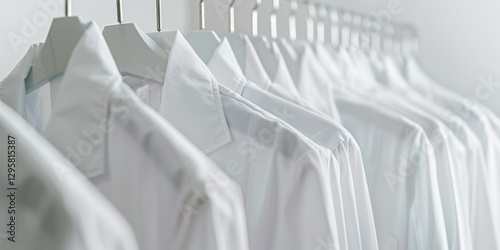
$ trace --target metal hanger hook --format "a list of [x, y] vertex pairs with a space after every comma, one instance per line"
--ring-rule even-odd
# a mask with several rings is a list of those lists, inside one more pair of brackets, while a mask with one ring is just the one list
[[309, 42], [313, 42], [315, 38], [315, 21], [317, 17], [316, 9], [314, 3], [313, 3], [309, 1], [307, 3], [308, 12], [308, 16], [306, 21], [306, 25], [307, 39]]
[[328, 10], [330, 29], [330, 43], [337, 46], [340, 44], [340, 36], [339, 31], [340, 33], [339, 22], [339, 12], [333, 7], [329, 7]]
[[161, 0], [156, 0], [156, 11], [157, 27], [157, 31], [160, 32], [161, 32], [162, 28], [162, 13], [161, 4]]
[[65, 0], [65, 16], [67, 17], [71, 16], [71, 4], [72, 4], [71, 0]]
[[317, 41], [321, 43], [325, 43], [325, 39], [326, 29], [325, 20], [328, 14], [327, 11], [326, 7], [322, 4], [317, 2], [316, 7], [316, 37]]
[[117, 20], [120, 25], [123, 21], [123, 17], [122, 4], [122, 0], [117, 0]]
[[298, 3], [297, 0], [290, 0], [290, 11], [288, 20], [289, 32], [289, 37], [292, 41], [296, 40], [297, 36], [297, 31], [296, 16], [298, 7]]
[[235, 8], [234, 6], [236, 2], [236, 0], [232, 0], [229, 5], [229, 31], [230, 33], [234, 33], [235, 31]]
[[280, 0], [272, 0], [272, 11], [270, 15], [271, 34], [271, 38], [274, 39], [276, 39], [278, 35], [277, 32], [277, 15], [279, 11], [280, 5]]
[[252, 10], [252, 34], [253, 36], [257, 36], [259, 35], [258, 24], [258, 10], [261, 4], [261, 0], [256, 0], [255, 3], [255, 4]]
[[199, 26], [200, 30], [204, 30], [206, 27], [206, 19], [205, 4], [205, 0], [200, 0], [199, 5]]
[[352, 45], [352, 41], [351, 37], [352, 31], [351, 24], [352, 26], [352, 18], [353, 16], [351, 12], [346, 10], [342, 10], [340, 17], [341, 23], [341, 33], [340, 31], [341, 37], [341, 44], [346, 47], [351, 47]]

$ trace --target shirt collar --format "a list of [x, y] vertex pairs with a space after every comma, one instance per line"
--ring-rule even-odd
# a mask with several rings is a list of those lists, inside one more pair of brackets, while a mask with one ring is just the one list
[[216, 79], [220, 82], [225, 86], [241, 95], [244, 85], [247, 80], [238, 64], [237, 60], [235, 56], [227, 39], [225, 37], [223, 40], [213, 53], [207, 64], [208, 67]]
[[[81, 170], [85, 174], [89, 177], [93, 177], [102, 174], [104, 170], [105, 153], [103, 140], [97, 141], [90, 138], [94, 132], [105, 133], [104, 129], [107, 123], [108, 111], [112, 90], [122, 83], [120, 74], [100, 30], [95, 22], [91, 22], [73, 51], [65, 72], [62, 76], [58, 93], [53, 102], [51, 115], [44, 133], [45, 137]], [[14, 72], [17, 76], [11, 77], [2, 83], [3, 88], [19, 89], [15, 92], [24, 95], [24, 81], [40, 50], [36, 44], [20, 64], [18, 70]]]
[[[270, 70], [266, 68], [264, 70], [270, 74], [267, 74], [271, 79], [272, 82], [277, 84], [283, 87], [295, 96], [298, 96], [298, 92], [294, 84], [294, 82], [286, 63], [284, 58], [276, 41], [270, 40], [265, 37], [261, 38], [256, 38], [248, 39], [247, 43], [251, 44], [255, 53], [256, 53], [259, 64], [265, 65], [265, 60], [272, 60], [273, 62], [272, 72], [269, 72]], [[261, 51], [260, 55], [257, 51]], [[247, 64], [247, 67], [252, 65]], [[258, 47], [255, 45], [260, 45]]]
[[340, 68], [343, 73], [344, 77], [349, 83], [356, 84], [358, 88], [375, 88], [381, 85], [373, 78], [367, 76], [374, 75], [371, 73], [365, 73], [362, 71], [367, 69], [359, 66], [359, 61], [355, 61], [351, 53], [345, 48], [341, 48], [337, 54], [337, 61]]
[[[293, 93], [298, 96], [299, 91], [298, 90], [296, 84], [293, 77], [297, 70], [297, 69], [288, 64], [285, 55], [291, 56], [294, 52], [293, 49], [285, 53], [281, 51], [282, 47], [278, 46], [282, 44], [286, 44], [286, 39], [281, 39], [272, 42], [272, 52], [274, 56], [278, 62], [278, 67], [276, 71], [276, 74], [273, 81], [288, 89]], [[298, 56], [297, 54], [293, 56]]]
[[406, 74], [406, 78], [407, 78], [410, 84], [424, 86], [429, 87], [433, 85], [433, 81], [424, 71], [419, 65], [419, 64], [416, 59], [412, 56], [408, 56], [406, 59], [405, 64], [405, 68], [404, 70]]
[[218, 84], [202, 60], [199, 58], [179, 31], [173, 31], [171, 32], [157, 32], [149, 34], [151, 38], [159, 44], [169, 55], [164, 84], [162, 88], [162, 100], [159, 110], [160, 114], [164, 117], [199, 148], [207, 154], [225, 145], [231, 141], [231, 137], [223, 108], [220, 94]]
[[295, 94], [298, 95], [298, 91], [295, 85], [290, 71], [286, 63], [283, 55], [276, 41], [273, 41], [271, 45], [272, 45], [272, 49], [271, 51], [276, 59], [278, 63], [278, 65], [275, 76], [274, 81], [274, 82], [278, 83]]
[[[326, 120], [293, 104], [274, 97], [256, 86], [254, 83], [247, 81], [245, 77], [238, 66], [237, 60], [234, 55], [228, 42], [224, 39], [212, 56], [207, 65], [216, 78], [223, 83], [223, 85], [231, 89], [241, 95], [244, 88], [245, 90], [245, 97], [250, 97], [249, 100], [257, 100], [258, 106], [262, 106], [267, 110], [272, 110], [271, 114], [277, 110], [284, 110], [285, 113], [290, 112], [294, 118], [297, 114], [301, 117], [309, 117], [314, 116], [314, 119], [321, 121], [320, 124], [306, 125], [293, 119], [294, 125], [300, 124], [298, 126], [307, 131], [308, 135], [312, 134], [311, 130], [315, 132], [315, 141], [320, 142], [322, 146], [328, 147], [330, 149], [336, 148], [340, 142], [344, 140], [341, 130], [326, 129], [331, 127], [331, 122], [327, 121], [329, 125], [325, 125]], [[329, 134], [325, 135], [318, 131], [328, 132]], [[288, 115], [282, 118], [287, 122]]]
[[341, 84], [342, 84], [342, 74], [339, 67], [337, 63], [330, 54], [330, 52], [325, 48], [323, 44], [317, 43], [316, 43], [311, 47], [314, 49], [315, 53], [316, 56], [323, 66], [325, 66], [325, 71], [328, 73], [332, 80], [335, 80], [336, 83]]
[[28, 50], [26, 54], [6, 78], [3, 79], [0, 83], [0, 100], [7, 104], [11, 108], [19, 114], [25, 117], [25, 97], [26, 93], [25, 84], [25, 80], [34, 64], [35, 60], [41, 51], [43, 45], [42, 43], [38, 43], [32, 45]]
[[280, 39], [280, 48], [287, 52], [283, 53], [290, 69], [294, 76], [295, 83], [298, 87], [299, 90], [303, 90], [305, 84], [310, 84], [310, 80], [316, 80], [315, 84], [320, 84], [324, 86], [328, 86], [329, 82], [329, 76], [326, 72], [322, 67], [308, 43], [300, 41], [289, 42], [284, 39]]
[[246, 54], [245, 71], [245, 75], [249, 80], [258, 84], [263, 88], [266, 89], [271, 85], [271, 80], [260, 60], [256, 50], [252, 43], [247, 35], [242, 35], [243, 37], [246, 50]]
[[405, 80], [402, 74], [402, 71], [398, 66], [394, 58], [387, 55], [385, 55], [383, 59], [383, 60], [386, 70], [389, 84], [394, 87], [401, 90], [407, 90], [409, 85], [406, 79]]

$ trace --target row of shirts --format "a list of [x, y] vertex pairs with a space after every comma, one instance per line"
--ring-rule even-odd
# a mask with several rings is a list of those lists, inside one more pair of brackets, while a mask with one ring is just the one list
[[[171, 249], [258, 250], [305, 249], [500, 249], [500, 199], [494, 192], [499, 189], [500, 119], [487, 109], [440, 87], [424, 74], [411, 56], [403, 58], [280, 39], [271, 41], [264, 38], [233, 34], [223, 39], [215, 50], [208, 53], [198, 46], [189, 46], [195, 36], [185, 38], [179, 31], [151, 33], [149, 37], [168, 53], [168, 63], [163, 82], [159, 84], [154, 78], [120, 70], [96, 23], [90, 23], [72, 54], [64, 75], [29, 93], [25, 90], [25, 81], [44, 44], [34, 44], [10, 75], [0, 82], [0, 133], [3, 138], [15, 138], [17, 157], [9, 156], [9, 143], [1, 145], [0, 160], [15, 159], [17, 176], [0, 179], [5, 190], [12, 182], [16, 208], [14, 221], [9, 214], [0, 214], [0, 225], [16, 224], [10, 232], [17, 242], [0, 239], [7, 249], [143, 249], [148, 250]], [[12, 205], [11, 196], [0, 196], [2, 212]]]

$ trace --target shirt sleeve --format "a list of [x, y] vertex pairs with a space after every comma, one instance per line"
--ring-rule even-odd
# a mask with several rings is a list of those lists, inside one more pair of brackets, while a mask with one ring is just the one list
[[443, 212], [439, 190], [437, 176], [437, 168], [433, 149], [429, 141], [423, 132], [417, 133], [413, 146], [408, 156], [407, 174], [410, 175], [414, 174], [416, 178], [412, 178], [415, 183], [412, 195], [413, 199], [411, 204], [409, 235], [407, 249], [449, 249], [448, 245]]
[[[276, 203], [283, 207], [277, 207], [276, 210], [280, 212], [281, 218], [277, 219], [275, 227], [276, 229], [272, 244], [277, 249], [341, 249], [338, 229], [334, 209], [330, 184], [325, 176], [330, 176], [330, 167], [326, 164], [327, 159], [317, 150], [311, 149], [296, 158], [293, 168], [295, 170], [288, 173], [282, 178], [287, 180], [288, 185], [284, 186], [283, 192], [279, 192], [281, 197], [275, 197], [283, 201]], [[307, 228], [307, 230], [293, 230], [297, 228]]]
[[248, 250], [248, 236], [246, 228], [246, 222], [243, 204], [244, 204], [240, 189], [226, 174], [214, 169], [212, 172], [212, 181], [200, 183], [192, 187], [183, 198], [179, 210], [180, 216], [177, 217], [174, 239], [172, 243], [171, 249], [194, 250], [202, 249], [213, 250], [230, 250], [237, 249]]
[[347, 152], [349, 159], [349, 166], [351, 170], [355, 192], [357, 210], [360, 226], [360, 231], [363, 249], [378, 249], [378, 244], [372, 207], [364, 167], [361, 151], [358, 145], [355, 141], [351, 139], [347, 141]]

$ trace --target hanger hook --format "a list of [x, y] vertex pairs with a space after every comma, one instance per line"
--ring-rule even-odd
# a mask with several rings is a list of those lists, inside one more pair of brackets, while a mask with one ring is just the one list
[[331, 5], [328, 9], [329, 22], [330, 26], [330, 43], [334, 45], [339, 45], [340, 38], [339, 31], [339, 14], [337, 10], [333, 7]]
[[280, 6], [280, 1], [278, 0], [273, 0], [272, 5], [272, 11], [270, 15], [271, 34], [271, 38], [274, 39], [276, 39], [278, 35], [277, 32], [277, 16]]
[[361, 44], [362, 21], [362, 15], [356, 12], [352, 12], [351, 15], [352, 15], [351, 22], [351, 32], [350, 37], [351, 45], [357, 48], [359, 48]]
[[395, 32], [394, 27], [392, 24], [393, 23], [387, 23], [386, 25], [382, 26], [382, 32], [383, 36], [382, 41], [382, 47], [383, 51], [390, 53], [394, 51], [394, 43], [393, 36]]
[[416, 55], [419, 53], [420, 49], [420, 39], [418, 31], [415, 27], [412, 27], [412, 35], [413, 39], [412, 40], [412, 44], [411, 49], [412, 47], [412, 52], [415, 56]]
[[200, 30], [204, 30], [206, 27], [206, 21], [205, 4], [205, 0], [200, 0], [199, 5], [199, 26]]
[[316, 11], [316, 9], [314, 3], [310, 1], [308, 1], [307, 4], [308, 12], [308, 16], [306, 22], [307, 41], [312, 42], [315, 40], [315, 20], [317, 16]]
[[373, 35], [372, 37], [373, 29], [373, 22], [370, 15], [361, 15], [361, 27], [360, 38], [361, 44], [362, 46], [366, 46], [365, 49], [368, 50], [373, 50]]
[[419, 38], [418, 31], [415, 26], [410, 24], [406, 24], [405, 27], [407, 34], [408, 38], [407, 45], [407, 53], [411, 55], [417, 55], [419, 51]]
[[236, 2], [236, 0], [232, 0], [229, 5], [229, 31], [230, 33], [234, 33], [235, 31], [235, 9], [234, 5]]
[[289, 32], [289, 37], [292, 41], [296, 40], [297, 36], [297, 32], [296, 15], [298, 7], [298, 3], [297, 0], [290, 0], [290, 11], [288, 20]]
[[351, 34], [352, 30], [351, 28], [352, 16], [353, 16], [351, 12], [346, 10], [342, 10], [341, 15], [341, 33], [340, 31], [341, 37], [341, 44], [345, 46], [346, 47], [350, 47], [352, 44]]
[[116, 1], [117, 3], [117, 20], [119, 24], [122, 24], [123, 20], [122, 4], [122, 0], [118, 0]]
[[257, 36], [259, 35], [258, 26], [258, 10], [261, 4], [261, 0], [256, 0], [255, 3], [255, 5], [252, 10], [252, 34], [253, 36]]
[[317, 3], [315, 6], [316, 16], [317, 14], [316, 23], [316, 35], [317, 41], [321, 43], [325, 43], [325, 34], [326, 32], [325, 19], [327, 16], [327, 11], [325, 7], [321, 3]]
[[72, 4], [71, 0], [65, 0], [65, 16], [68, 17], [71, 15], [71, 2]]
[[162, 13], [161, 4], [161, 0], [156, 0], [156, 11], [157, 27], [157, 31], [160, 32], [161, 32], [162, 28]]

